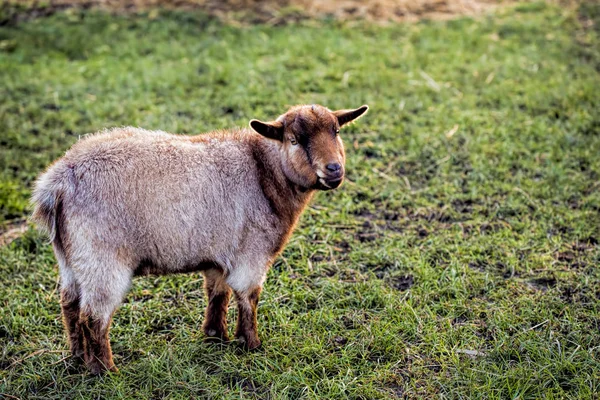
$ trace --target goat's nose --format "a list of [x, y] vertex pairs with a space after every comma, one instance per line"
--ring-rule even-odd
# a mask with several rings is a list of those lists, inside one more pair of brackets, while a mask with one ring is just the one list
[[341, 168], [341, 165], [338, 163], [330, 163], [326, 165], [326, 169], [331, 172], [334, 173], [339, 172]]

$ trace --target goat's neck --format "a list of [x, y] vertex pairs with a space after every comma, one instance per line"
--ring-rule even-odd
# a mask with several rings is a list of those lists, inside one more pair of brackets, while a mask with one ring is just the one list
[[260, 184], [263, 192], [275, 213], [281, 219], [282, 223], [292, 229], [304, 209], [314, 194], [314, 189], [308, 188], [304, 188], [294, 182], [287, 177], [282, 166], [281, 161], [278, 144], [268, 139], [261, 138], [256, 144], [253, 154], [257, 166]]

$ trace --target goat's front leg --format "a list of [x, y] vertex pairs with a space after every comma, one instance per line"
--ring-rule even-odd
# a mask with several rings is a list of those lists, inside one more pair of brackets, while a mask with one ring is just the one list
[[208, 299], [208, 303], [205, 316], [205, 320], [203, 326], [204, 333], [210, 338], [216, 338], [225, 341], [229, 341], [227, 325], [227, 314], [228, 306], [231, 294], [231, 289], [225, 281], [224, 277], [221, 271], [213, 270], [204, 271], [205, 283], [205, 288]]
[[245, 291], [235, 291], [238, 308], [238, 315], [237, 326], [235, 336], [247, 349], [251, 350], [260, 347], [261, 343], [258, 337], [257, 326], [257, 307], [262, 287], [259, 286]]

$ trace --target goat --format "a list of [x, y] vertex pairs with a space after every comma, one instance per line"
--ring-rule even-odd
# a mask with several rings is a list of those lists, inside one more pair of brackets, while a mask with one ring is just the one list
[[72, 355], [83, 360], [93, 374], [117, 370], [113, 360], [108, 334], [113, 314], [128, 290], [133, 276], [202, 271], [208, 301], [203, 329], [208, 337], [229, 341], [226, 316], [232, 290], [237, 300], [238, 316], [235, 336], [248, 350], [261, 346], [257, 331], [257, 304], [268, 269], [285, 245], [301, 214], [316, 190], [330, 190], [338, 187], [344, 179], [345, 152], [338, 129], [365, 114], [369, 106], [333, 112], [320, 105], [294, 106], [272, 122], [250, 121], [251, 128], [212, 132], [195, 136], [177, 135], [128, 127], [102, 131], [80, 140], [37, 179], [32, 197], [32, 219], [49, 235], [58, 264], [61, 282], [61, 309]]

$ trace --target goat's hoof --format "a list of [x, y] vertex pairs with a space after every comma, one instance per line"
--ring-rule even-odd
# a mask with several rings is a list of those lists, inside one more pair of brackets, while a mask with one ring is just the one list
[[92, 376], [98, 376], [103, 375], [108, 372], [113, 373], [118, 373], [119, 371], [117, 367], [113, 364], [109, 366], [105, 366], [104, 364], [100, 363], [95, 363], [91, 364], [88, 364], [88, 368]]
[[257, 337], [253, 338], [248, 338], [242, 335], [237, 337], [237, 340], [240, 345], [245, 349], [250, 351], [259, 349], [261, 346], [261, 342]]
[[205, 342], [211, 343], [228, 342], [230, 340], [228, 335], [226, 331], [222, 330], [208, 328], [204, 330], [205, 336], [206, 334]]
[[71, 360], [73, 364], [78, 366], [81, 365], [85, 365], [84, 356], [83, 352], [79, 353], [80, 352], [72, 352], [71, 355]]

